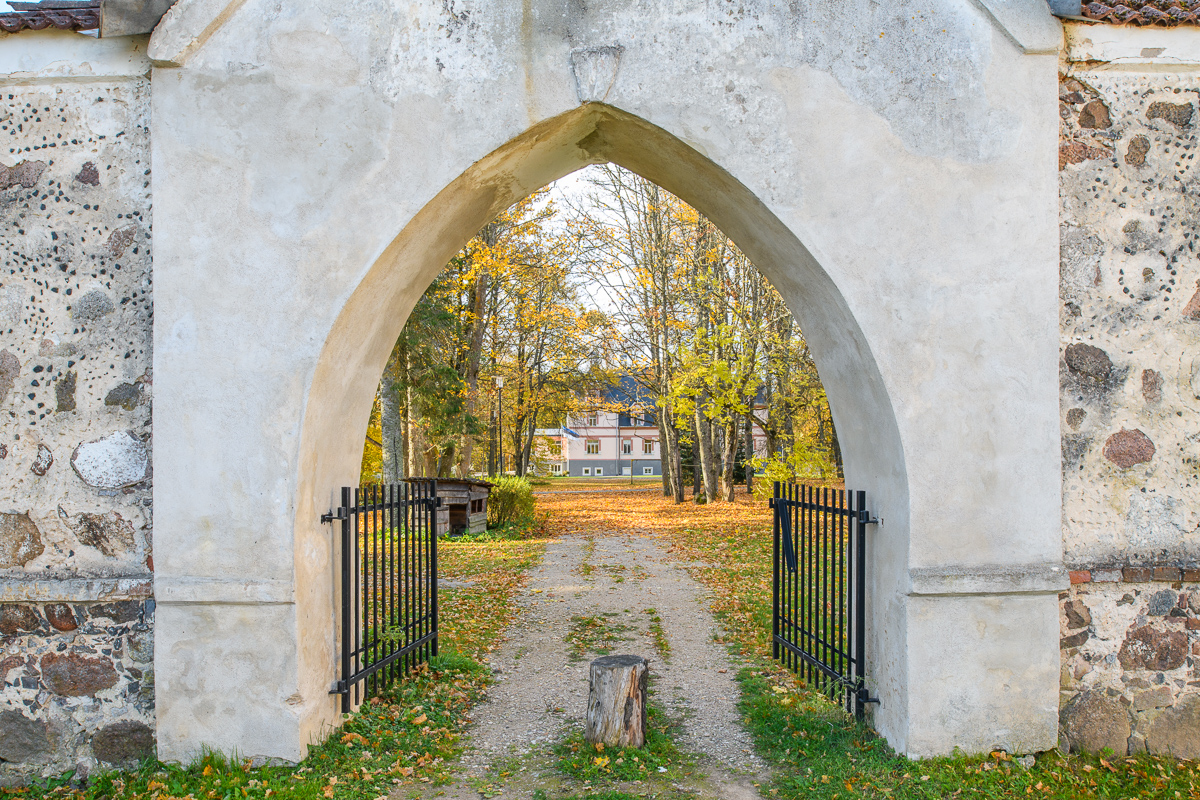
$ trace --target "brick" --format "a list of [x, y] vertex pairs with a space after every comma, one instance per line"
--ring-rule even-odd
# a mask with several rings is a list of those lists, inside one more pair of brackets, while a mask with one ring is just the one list
[[1200, 619], [1194, 618], [1188, 618], [1186, 621], [1186, 626], [1187, 630], [1200, 630]]
[[1138, 583], [1149, 582], [1152, 578], [1153, 572], [1152, 568], [1146, 567], [1126, 567], [1122, 570], [1124, 582], [1129, 582]]
[[1119, 569], [1091, 569], [1092, 582], [1120, 582], [1122, 579], [1122, 571]]
[[1086, 570], [1074, 570], [1069, 572], [1070, 582], [1072, 584], [1079, 584], [1091, 582], [1092, 579], [1090, 571]]
[[1173, 582], [1177, 582], [1181, 580], [1182, 571], [1179, 567], [1158, 566], [1153, 568], [1153, 579], [1156, 581]]
[[1200, 583], [1200, 569], [1192, 568], [1184, 568], [1182, 571], [1182, 580], [1186, 582], [1195, 583]]

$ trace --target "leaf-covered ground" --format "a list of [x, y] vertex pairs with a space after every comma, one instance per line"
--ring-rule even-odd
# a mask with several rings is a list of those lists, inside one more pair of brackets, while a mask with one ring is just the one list
[[539, 538], [482, 542], [443, 541], [439, 546], [440, 578], [445, 585], [441, 593], [441, 655], [396, 684], [386, 694], [367, 704], [321, 745], [311, 748], [307, 759], [297, 767], [251, 767], [239, 758], [213, 754], [187, 766], [152, 763], [135, 772], [104, 774], [81, 790], [70, 774], [38, 786], [0, 790], [5, 795], [36, 797], [67, 797], [82, 800], [267, 800], [321, 800], [331, 798], [374, 800], [404, 788], [446, 782], [464, 746], [463, 732], [471, 720], [470, 712], [485, 693], [491, 675], [481, 662], [513, 619], [512, 596], [545, 547]]
[[[740, 495], [736, 504], [675, 505], [653, 492], [541, 495], [538, 513], [549, 512], [548, 531], [598, 536], [614, 530], [662, 537], [673, 552], [711, 592], [713, 608], [724, 625], [726, 645], [746, 664], [740, 673], [743, 720], [775, 777], [762, 791], [770, 797], [845, 800], [853, 798], [1151, 798], [1200, 800], [1198, 764], [1169, 758], [1109, 758], [1043, 753], [1028, 769], [1003, 752], [914, 762], [896, 756], [867, 726], [856, 724], [769, 659], [771, 526], [766, 503]], [[240, 798], [345, 798], [371, 800], [389, 795], [402, 796], [447, 781], [463, 748], [471, 710], [485, 693], [489, 674], [481, 664], [514, 617], [513, 595], [542, 551], [542, 541], [532, 540], [445, 543], [442, 547], [442, 657], [398, 684], [376, 703], [367, 705], [297, 767], [250, 768], [238, 760], [212, 755], [189, 767], [150, 764], [135, 773], [105, 775], [83, 790], [72, 786], [71, 775], [44, 786], [1, 790], [5, 795], [103, 800], [236, 800]], [[580, 796], [624, 800], [643, 795], [621, 788], [596, 786]], [[595, 756], [572, 767], [571, 741], [559, 752], [569, 768], [596, 768]]]
[[867, 725], [859, 725], [820, 695], [812, 692], [770, 659], [771, 517], [765, 502], [740, 493], [734, 504], [677, 505], [657, 494], [568, 495], [539, 498], [539, 509], [550, 512], [555, 527], [580, 533], [616, 529], [662, 536], [670, 542], [670, 548], [712, 592], [714, 610], [724, 625], [729, 648], [746, 661], [739, 677], [743, 693], [742, 709], [760, 755], [772, 765], [775, 779], [766, 791], [771, 797], [846, 800], [850, 798], [1160, 798], [1200, 798], [1200, 764], [1167, 757], [1108, 758], [1043, 752], [1031, 768], [1023, 767], [1006, 752], [913, 762], [895, 755]]

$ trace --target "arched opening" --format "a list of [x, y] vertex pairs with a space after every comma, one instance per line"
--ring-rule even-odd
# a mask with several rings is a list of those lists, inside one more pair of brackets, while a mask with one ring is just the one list
[[[365, 429], [380, 374], [414, 304], [451, 257], [494, 216], [529, 193], [588, 164], [611, 162], [633, 171], [689, 203], [721, 229], [776, 287], [802, 326], [819, 369], [834, 414], [848, 482], [871, 491], [879, 514], [888, 518], [888, 536], [874, 545], [873, 559], [901, 568], [874, 572], [867, 592], [882, 598], [895, 595], [906, 575], [908, 500], [903, 450], [893, 408], [869, 345], [843, 295], [813, 253], [760, 199], [716, 164], [668, 132], [608, 105], [590, 103], [537, 125], [473, 165], [429, 202], [385, 249], [344, 304], [322, 350], [307, 400], [301, 434], [295, 525], [296, 589], [299, 617], [301, 692], [308, 698], [322, 697], [330, 684], [335, 642], [330, 541], [317, 522], [337, 487], [357, 483]], [[903, 662], [896, 661], [880, 674], [874, 689], [884, 702], [875, 724], [884, 734], [903, 723]], [[302, 727], [310, 737], [337, 716], [333, 700], [313, 703]], [[868, 651], [888, 649], [884, 624], [870, 625]], [[874, 619], [898, 612], [880, 603]]]

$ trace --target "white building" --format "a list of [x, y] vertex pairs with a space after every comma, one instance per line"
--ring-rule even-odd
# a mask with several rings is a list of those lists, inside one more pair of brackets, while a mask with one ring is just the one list
[[[557, 428], [538, 429], [536, 445], [540, 461], [547, 463], [551, 475], [586, 477], [630, 476], [647, 477], [662, 475], [660, 432], [652, 412], [639, 410], [627, 411], [597, 410], [568, 416], [567, 425]], [[766, 453], [766, 435], [756, 423], [753, 428], [754, 454], [759, 455]]]

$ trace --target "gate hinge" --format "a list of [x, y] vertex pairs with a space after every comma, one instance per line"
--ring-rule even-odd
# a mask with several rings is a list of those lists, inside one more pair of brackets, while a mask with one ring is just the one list
[[322, 524], [329, 524], [336, 520], [345, 520], [349, 518], [349, 509], [345, 507], [338, 507], [335, 512], [332, 508], [329, 512], [322, 514], [320, 520]]
[[331, 695], [343, 695], [348, 693], [348, 688], [345, 680], [341, 680], [334, 682], [334, 686], [329, 693]]
[[858, 511], [858, 519], [859, 523], [864, 525], [869, 524], [878, 524], [879, 520], [871, 515], [870, 511], [863, 509]]

